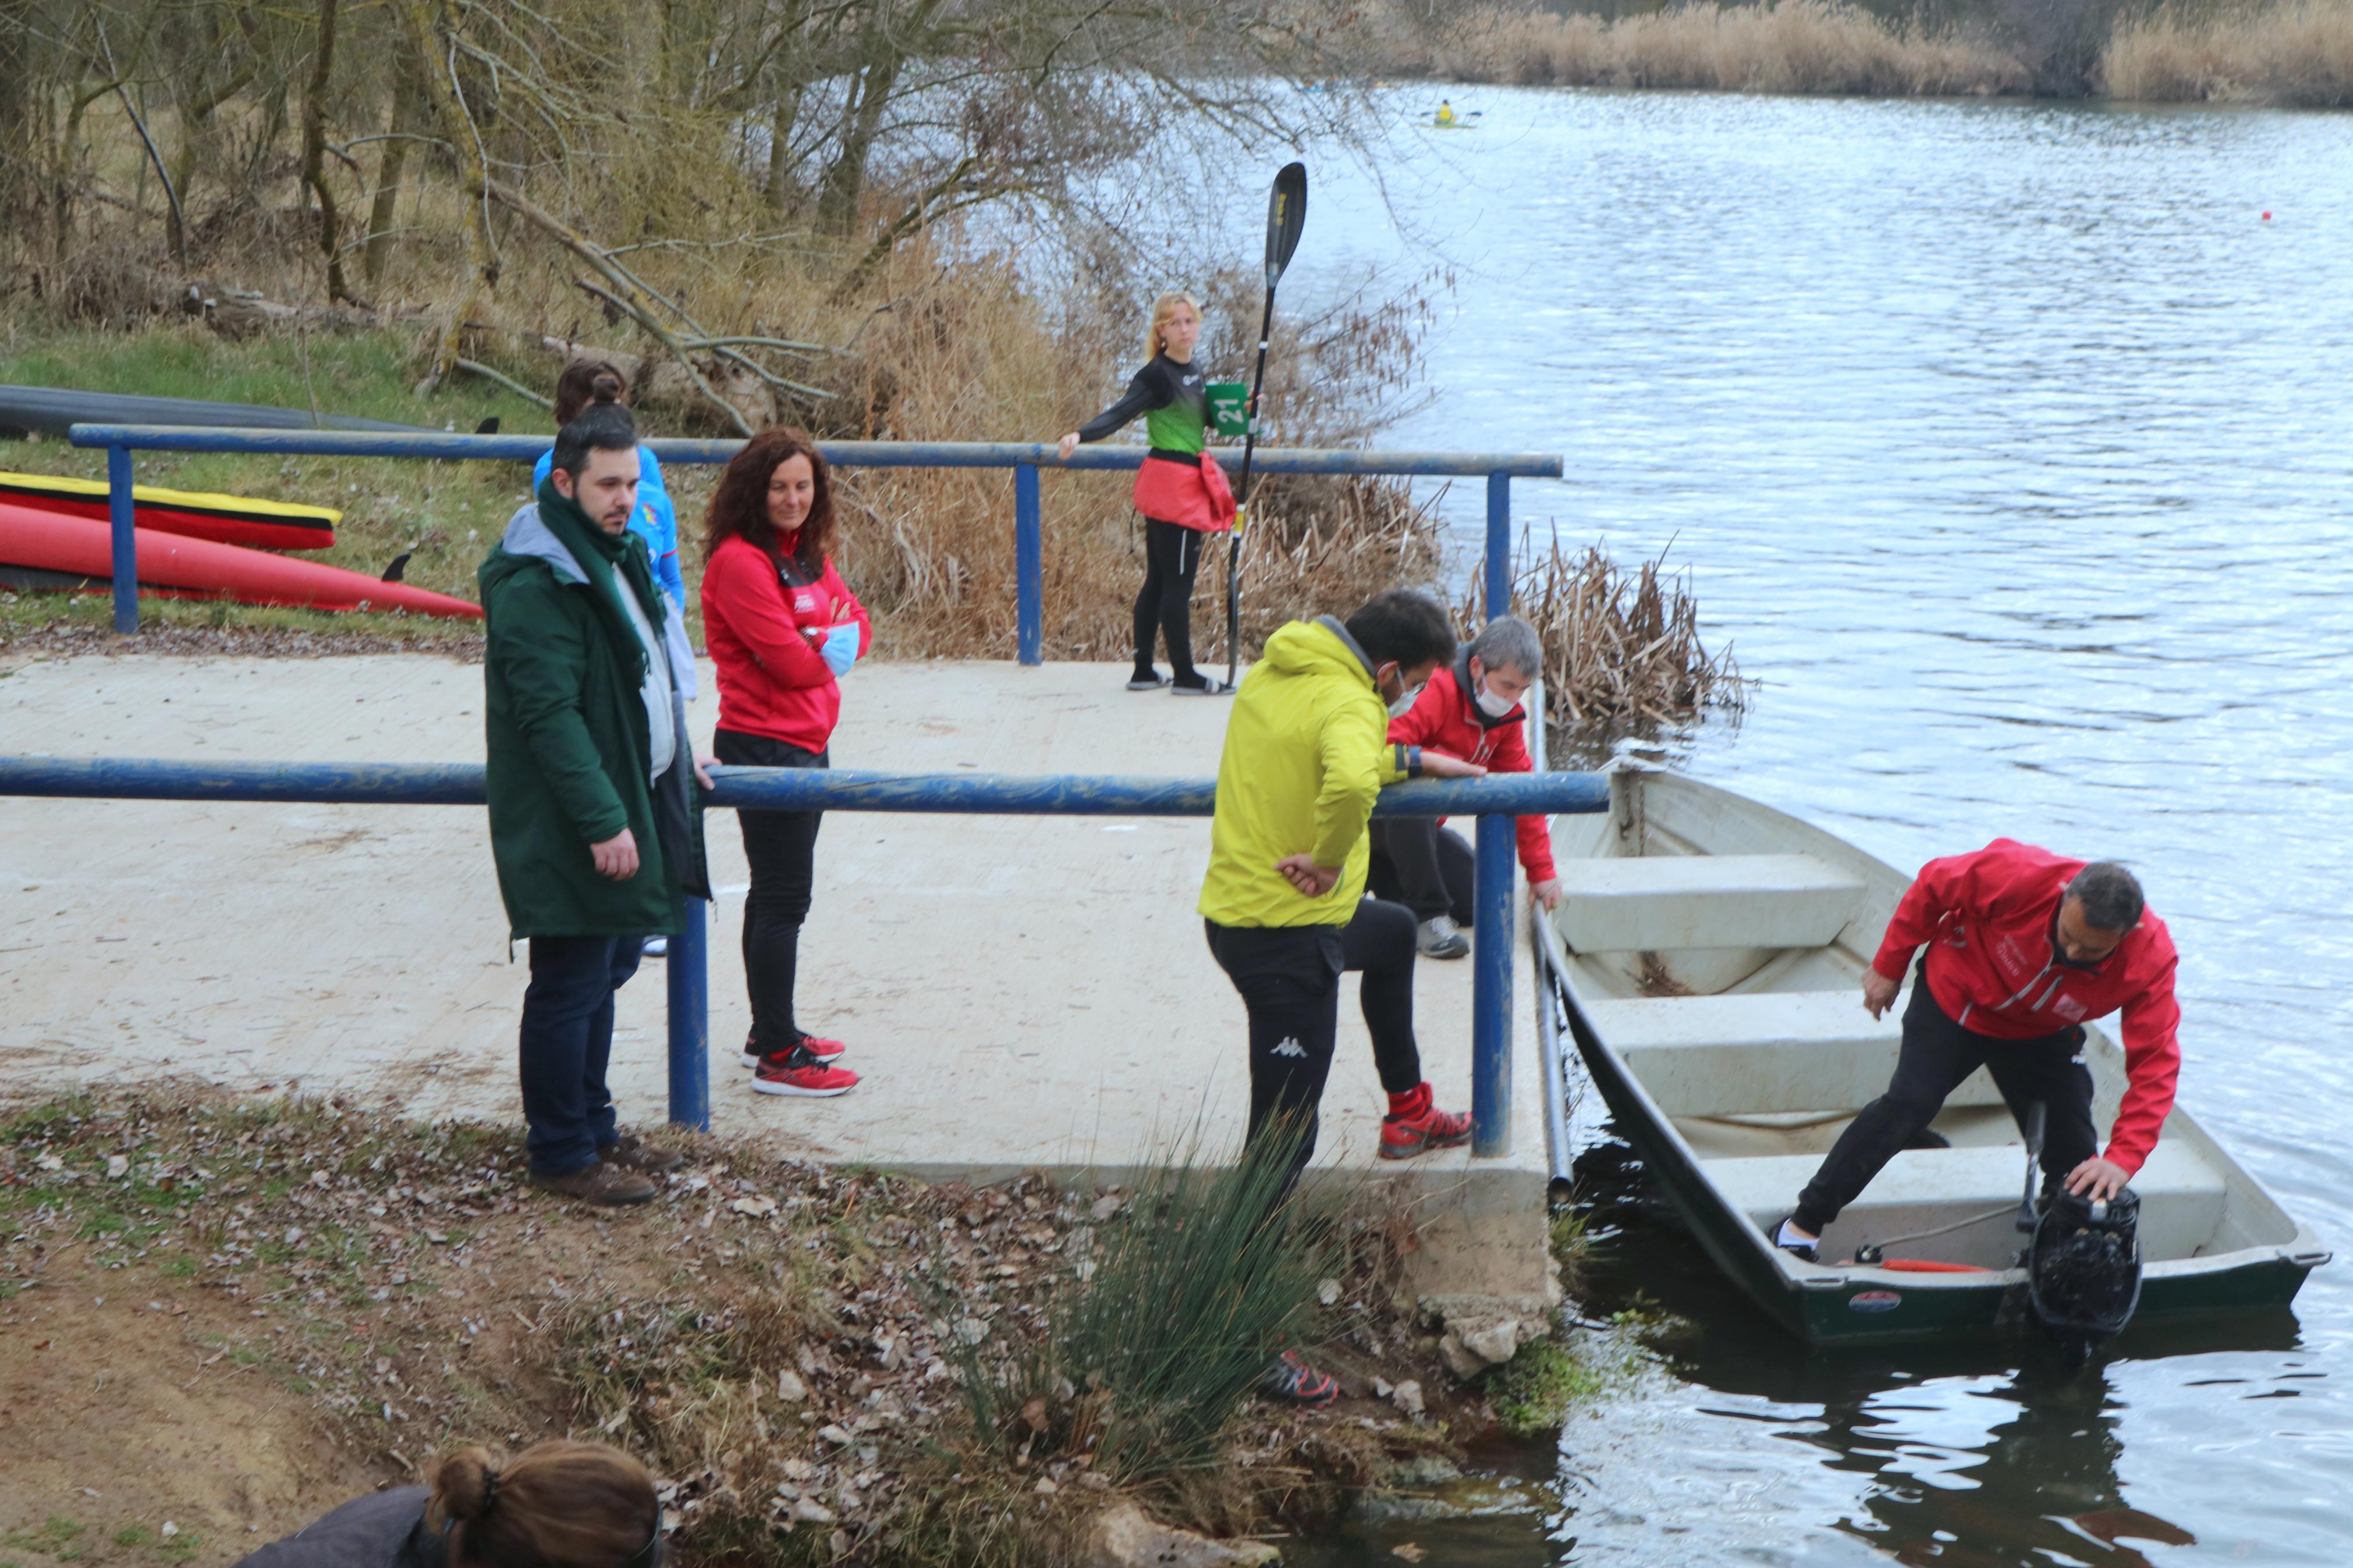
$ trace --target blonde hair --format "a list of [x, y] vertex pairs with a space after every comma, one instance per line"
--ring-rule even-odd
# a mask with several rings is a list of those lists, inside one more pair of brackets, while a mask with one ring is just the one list
[[1154, 304], [1145, 343], [1145, 353], [1147, 360], [1163, 353], [1162, 329], [1179, 305], [1189, 307], [1198, 321], [1202, 313], [1199, 302], [1187, 293], [1180, 290], [1171, 290], [1159, 295]]

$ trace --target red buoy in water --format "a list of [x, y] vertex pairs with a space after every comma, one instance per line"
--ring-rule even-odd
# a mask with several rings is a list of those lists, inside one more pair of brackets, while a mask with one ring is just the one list
[[2267, 210], [2261, 214], [2263, 221], [2270, 221], [2273, 216], [2271, 212]]

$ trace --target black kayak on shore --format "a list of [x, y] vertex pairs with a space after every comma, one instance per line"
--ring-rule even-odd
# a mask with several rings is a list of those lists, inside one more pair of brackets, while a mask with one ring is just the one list
[[156, 396], [95, 393], [37, 386], [0, 385], [0, 437], [19, 438], [29, 433], [65, 436], [75, 423], [136, 424], [206, 427], [296, 429], [319, 428], [358, 431], [418, 431], [428, 427], [338, 415], [311, 416], [308, 411], [270, 406]]

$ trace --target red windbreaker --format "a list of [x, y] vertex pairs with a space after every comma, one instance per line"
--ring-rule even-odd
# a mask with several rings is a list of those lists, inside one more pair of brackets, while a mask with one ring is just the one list
[[2090, 969], [2068, 964], [2057, 955], [2053, 927], [2064, 887], [2086, 863], [2012, 840], [1998, 839], [1980, 851], [1928, 861], [1900, 901], [1873, 964], [1883, 978], [1901, 980], [1915, 949], [1927, 942], [1926, 982], [1936, 1004], [1961, 1026], [1995, 1038], [2021, 1040], [2047, 1035], [2121, 1010], [2128, 1080], [2105, 1156], [2131, 1174], [2146, 1162], [2174, 1100], [2180, 1058], [2176, 1033], [2180, 1015], [2174, 990], [2177, 952], [2162, 921], [2147, 910], [2116, 951]]
[[[1460, 652], [1453, 668], [1435, 671], [1409, 711], [1389, 721], [1388, 742], [1438, 751], [1496, 772], [1532, 772], [1532, 760], [1525, 741], [1525, 709], [1516, 703], [1502, 720], [1490, 720], [1474, 705], [1467, 649]], [[1516, 827], [1520, 860], [1530, 883], [1540, 883], [1556, 877], [1546, 819], [1538, 814], [1517, 817]]]
[[[812, 752], [826, 750], [839, 717], [840, 689], [819, 651], [828, 628], [849, 622], [859, 626], [860, 658], [871, 650], [871, 617], [828, 561], [821, 577], [803, 587], [786, 584], [775, 559], [740, 536], [721, 542], [705, 568], [701, 593], [707, 647], [717, 668], [721, 729], [773, 738]], [[780, 547], [790, 552], [797, 533], [780, 539]]]

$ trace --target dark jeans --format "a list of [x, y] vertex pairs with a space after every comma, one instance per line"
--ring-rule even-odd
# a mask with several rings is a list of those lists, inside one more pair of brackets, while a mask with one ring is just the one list
[[1254, 1141], [1277, 1115], [1301, 1121], [1305, 1129], [1291, 1173], [1294, 1181], [1314, 1151], [1317, 1110], [1335, 1052], [1340, 973], [1361, 971], [1361, 1005], [1383, 1088], [1393, 1094], [1413, 1089], [1422, 1079], [1412, 1016], [1415, 921], [1403, 906], [1366, 899], [1347, 925], [1275, 928], [1229, 927], [1204, 921], [1209, 949], [1240, 994], [1248, 1012], [1251, 1093], [1248, 1137]]
[[607, 1082], [615, 1013], [615, 994], [639, 967], [642, 937], [540, 937], [529, 941], [530, 979], [523, 1000], [520, 1031], [521, 1089], [527, 1126], [526, 1148], [532, 1171], [548, 1176], [572, 1173], [596, 1163], [597, 1149], [617, 1138], [616, 1117]]
[[2037, 1100], [2047, 1106], [2042, 1157], [2046, 1193], [2072, 1169], [2098, 1152], [2092, 1115], [2092, 1080], [2080, 1055], [2085, 1037], [2080, 1026], [2026, 1040], [1996, 1039], [1962, 1027], [1945, 1014], [1927, 988], [1924, 963], [1915, 975], [1911, 1001], [1904, 1015], [1900, 1059], [1887, 1092], [1866, 1107], [1841, 1134], [1799, 1200], [1794, 1217], [1799, 1226], [1818, 1236], [1936, 1116], [1948, 1095], [1979, 1065], [1987, 1068], [2021, 1129]]
[[1151, 674], [1155, 628], [1165, 640], [1175, 680], [1185, 685], [1200, 683], [1193, 663], [1190, 637], [1190, 605], [1197, 575], [1210, 536], [1176, 524], [1146, 518], [1145, 522], [1146, 576], [1134, 605], [1135, 667], [1140, 678]]
[[1460, 928], [1470, 929], [1474, 921], [1475, 854], [1469, 841], [1434, 818], [1378, 818], [1369, 824], [1371, 857], [1367, 884], [1376, 897], [1407, 905], [1419, 921], [1448, 914]]
[[[750, 873], [742, 932], [743, 961], [753, 1016], [752, 1037], [765, 1053], [789, 1050], [805, 1037], [795, 1017], [798, 940], [812, 900], [815, 845], [823, 814], [818, 812], [739, 810], [738, 816]], [[830, 764], [827, 752], [811, 752], [775, 739], [721, 729], [714, 735], [714, 754], [724, 764], [826, 769]]]

